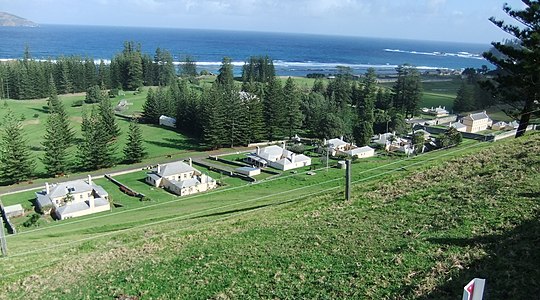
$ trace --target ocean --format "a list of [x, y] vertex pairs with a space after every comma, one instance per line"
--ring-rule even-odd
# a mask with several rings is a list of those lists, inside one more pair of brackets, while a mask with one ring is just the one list
[[278, 75], [301, 76], [311, 73], [333, 73], [337, 65], [350, 67], [355, 74], [363, 74], [368, 67], [373, 67], [380, 73], [392, 73], [397, 65], [408, 63], [423, 70], [436, 69], [461, 69], [469, 67], [478, 68], [490, 64], [481, 57], [482, 52], [490, 49], [490, 44], [474, 44], [410, 40], [300, 34], [184, 29], [52, 25], [43, 25], [35, 28], [21, 27], [0, 27], [0, 60], [22, 58], [25, 46], [29, 47], [32, 57], [36, 59], [53, 59], [65, 55], [77, 55], [94, 59], [109, 61], [114, 55], [122, 50], [124, 41], [134, 41], [141, 44], [142, 51], [153, 56], [157, 47], [169, 50], [178, 63], [186, 54], [194, 57], [199, 68], [214, 72], [218, 70], [222, 58], [226, 56], [232, 58], [235, 69], [235, 73], [239, 74], [246, 59], [254, 55], [267, 55], [273, 59]]

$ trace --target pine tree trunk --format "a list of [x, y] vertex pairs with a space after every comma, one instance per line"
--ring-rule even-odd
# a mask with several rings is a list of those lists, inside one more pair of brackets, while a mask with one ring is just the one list
[[521, 115], [520, 122], [516, 133], [515, 138], [518, 138], [524, 135], [529, 124], [529, 121], [531, 116], [531, 112], [533, 108], [533, 103], [535, 103], [531, 100], [528, 100], [526, 103]]

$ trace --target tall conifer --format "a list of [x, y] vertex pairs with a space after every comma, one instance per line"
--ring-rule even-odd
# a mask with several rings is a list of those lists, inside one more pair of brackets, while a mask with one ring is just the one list
[[17, 120], [12, 111], [9, 111], [7, 115], [5, 116], [3, 124], [3, 129], [1, 133], [0, 156], [0, 177], [4, 183], [10, 184], [14, 183], [18, 183], [28, 179], [32, 176], [34, 168], [34, 162], [30, 154], [26, 139], [24, 137], [21, 123]]
[[144, 147], [142, 133], [139, 125], [136, 119], [134, 119], [129, 123], [129, 128], [126, 145], [124, 149], [124, 160], [129, 163], [134, 163], [141, 162], [143, 158], [147, 156], [147, 153]]

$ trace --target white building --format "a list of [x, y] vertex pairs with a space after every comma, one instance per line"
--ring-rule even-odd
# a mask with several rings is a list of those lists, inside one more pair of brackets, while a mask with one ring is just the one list
[[261, 148], [257, 146], [255, 153], [250, 153], [245, 160], [246, 162], [259, 167], [264, 167], [269, 166], [284, 171], [311, 165], [311, 158], [308, 157], [302, 154], [297, 154], [285, 149], [285, 142], [281, 147], [276, 145]]
[[444, 108], [446, 107], [442, 107], [441, 106], [434, 108], [435, 107], [427, 108], [423, 108], [422, 111], [423, 112], [427, 114], [432, 115], [436, 117], [444, 117], [449, 115], [449, 111]]
[[174, 118], [163, 115], [162, 114], [159, 118], [159, 125], [165, 126], [173, 128], [176, 128], [176, 119]]
[[481, 112], [473, 114], [466, 115], [468, 116], [463, 117], [462, 122], [466, 127], [466, 132], [473, 133], [479, 132], [487, 129], [491, 126], [493, 122], [486, 113], [486, 111]]
[[253, 176], [260, 175], [261, 173], [261, 169], [252, 167], [240, 167], [235, 170], [235, 171], [240, 174], [252, 177]]
[[90, 175], [87, 181], [79, 180], [50, 185], [46, 182], [45, 189], [36, 193], [36, 203], [39, 209], [45, 213], [49, 212], [57, 218], [61, 220], [110, 210], [110, 204], [108, 198], [108, 193], [100, 186], [94, 184]]
[[7, 217], [16, 217], [24, 215], [24, 209], [21, 204], [17, 204], [13, 205], [4, 207], [4, 212]]
[[462, 132], [467, 132], [467, 126], [459, 122], [449, 123], [448, 127], [455, 128], [457, 131]]
[[191, 157], [188, 164], [181, 161], [160, 165], [153, 169], [147, 174], [146, 181], [147, 183], [156, 187], [161, 187], [175, 194], [182, 196], [206, 191], [217, 187], [217, 182], [209, 176], [192, 167]]
[[343, 155], [352, 157], [363, 158], [371, 157], [375, 155], [375, 149], [368, 146], [358, 147], [354, 144], [343, 141], [343, 137], [339, 137], [341, 138], [336, 138], [328, 140], [323, 142], [327, 146], [331, 156]]
[[375, 154], [375, 149], [372, 148], [368, 146], [363, 146], [365, 147], [357, 147], [343, 152], [347, 155], [353, 157], [362, 158], [373, 157]]

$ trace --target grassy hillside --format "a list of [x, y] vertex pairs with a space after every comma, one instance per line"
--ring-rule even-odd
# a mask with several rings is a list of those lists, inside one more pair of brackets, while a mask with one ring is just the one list
[[[152, 226], [98, 226], [100, 218], [80, 228], [64, 225], [81, 238], [58, 247], [62, 239], [60, 229], [43, 230], [40, 236], [31, 234], [10, 238], [15, 249], [9, 257], [1, 259], [0, 299], [52, 299], [115, 298], [119, 299], [176, 298], [248, 299], [253, 298], [454, 299], [461, 297], [462, 286], [474, 277], [487, 278], [486, 299], [525, 299], [540, 292], [540, 234], [540, 133], [518, 140], [512, 139], [498, 143], [466, 146], [444, 157], [431, 157], [430, 166], [397, 163], [380, 166], [377, 177], [371, 173], [356, 175], [352, 202], [343, 202], [340, 185], [330, 186], [324, 194], [303, 196], [283, 194], [271, 201], [207, 212], [169, 220], [160, 219]], [[291, 182], [283, 187], [290, 191], [311, 177]], [[269, 195], [278, 194], [278, 185], [267, 185]], [[249, 199], [250, 193], [232, 193], [238, 200]], [[180, 203], [173, 210], [186, 210]], [[97, 228], [101, 237], [94, 239]]]
[[[13, 111], [15, 115], [20, 119], [29, 145], [35, 159], [37, 165], [36, 170], [39, 173], [44, 172], [44, 167], [40, 159], [43, 155], [43, 150], [42, 143], [45, 130], [45, 125], [47, 120], [46, 99], [39, 100], [4, 100], [0, 105], [0, 125], [9, 110]], [[154, 125], [146, 124], [141, 124], [141, 128], [144, 139], [145, 146], [149, 154], [149, 158], [145, 161], [153, 161], [157, 158], [164, 158], [168, 155], [172, 155], [192, 151], [199, 151], [203, 149], [194, 140], [173, 130]], [[76, 106], [71, 106], [76, 102], [84, 99], [84, 94], [62, 95], [59, 97], [63, 102], [67, 112], [70, 117], [71, 125], [76, 133], [76, 137], [80, 139], [80, 130], [83, 109], [89, 113], [92, 109], [92, 105]], [[144, 88], [142, 92], [138, 94], [131, 92], [125, 92], [125, 94], [112, 99], [113, 106], [123, 99], [129, 101], [128, 110], [123, 112], [125, 114], [140, 113], [146, 98], [148, 89]], [[121, 131], [121, 134], [117, 141], [116, 154], [120, 159], [123, 155], [122, 152], [125, 145], [129, 124], [129, 120], [122, 118], [117, 118], [117, 122]], [[74, 159], [76, 151], [76, 146], [72, 146], [69, 150], [72, 159]]]

